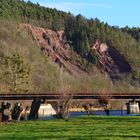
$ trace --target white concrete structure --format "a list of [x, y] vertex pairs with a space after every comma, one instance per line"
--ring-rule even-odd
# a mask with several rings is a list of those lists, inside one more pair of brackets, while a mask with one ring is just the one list
[[140, 113], [139, 104], [134, 102], [135, 103], [131, 103], [129, 104], [130, 108], [130, 114], [139, 114]]
[[131, 102], [127, 103], [127, 110], [128, 114], [139, 114], [140, 112], [139, 103], [134, 101], [135, 102], [129, 101]]
[[38, 117], [41, 118], [49, 117], [57, 114], [56, 113], [56, 112], [50, 104], [41, 104], [41, 105], [38, 112]]

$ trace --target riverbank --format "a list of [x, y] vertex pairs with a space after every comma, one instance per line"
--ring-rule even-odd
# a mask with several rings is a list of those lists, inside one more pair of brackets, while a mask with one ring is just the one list
[[99, 117], [100, 116], [95, 116], [93, 117], [86, 117], [72, 118], [66, 121], [64, 120], [59, 120], [55, 119], [46, 121], [31, 121], [15, 123], [7, 124], [6, 125], [2, 124], [1, 123], [0, 135], [0, 139], [3, 140], [11, 139], [18, 140], [26, 140], [33, 139], [38, 140], [42, 139], [49, 140], [53, 139], [54, 140], [93, 140], [91, 139], [100, 140], [113, 140], [111, 139], [118, 140], [139, 140], [140, 138], [140, 117], [110, 117], [103, 116]]

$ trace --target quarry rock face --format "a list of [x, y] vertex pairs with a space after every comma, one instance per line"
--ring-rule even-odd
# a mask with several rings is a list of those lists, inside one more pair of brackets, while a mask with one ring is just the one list
[[97, 40], [95, 44], [93, 44], [92, 49], [94, 49], [98, 52], [102, 53], [106, 52], [108, 48], [107, 44], [103, 43], [101, 43]]
[[102, 53], [107, 51], [108, 47], [105, 43], [102, 43], [100, 46], [100, 52]]
[[[87, 74], [85, 69], [83, 68], [81, 63], [74, 59], [72, 59], [71, 53], [71, 49], [70, 45], [67, 41], [65, 33], [63, 30], [59, 31], [55, 31], [38, 27], [33, 26], [29, 24], [22, 24], [19, 26], [19, 30], [23, 29], [23, 28], [27, 30], [30, 35], [32, 36], [33, 40], [48, 57], [50, 61], [57, 63], [60, 67], [64, 67], [67, 71], [75, 75], [86, 74]], [[98, 56], [99, 62], [98, 67], [102, 73], [107, 73], [113, 82], [114, 83], [117, 81], [121, 80], [122, 78], [121, 74], [126, 73], [131, 73], [131, 67], [129, 64], [121, 54], [114, 48], [107, 46], [107, 44], [105, 43], [101, 43], [98, 39], [91, 47], [91, 51], [94, 50], [95, 50]]]
[[99, 64], [98, 66], [100, 67], [101, 71], [107, 73], [113, 82], [114, 83], [122, 79], [122, 74], [125, 73], [131, 73], [132, 70], [130, 65], [129, 64], [125, 59], [115, 48], [109, 47], [104, 43], [100, 43], [98, 39], [95, 44], [92, 47], [92, 49], [96, 50], [96, 52], [98, 55], [99, 60]]
[[38, 27], [33, 26], [29, 24], [21, 24], [19, 28], [20, 29], [25, 28], [29, 33], [32, 37], [34, 42], [39, 45], [41, 49], [48, 57], [50, 61], [57, 63], [60, 67], [64, 67], [66, 70], [75, 75], [84, 74], [86, 73], [84, 69], [82, 67], [80, 63], [73, 59], [71, 57], [70, 45], [67, 42], [66, 37], [64, 31], [54, 31], [49, 29], [45, 29]]

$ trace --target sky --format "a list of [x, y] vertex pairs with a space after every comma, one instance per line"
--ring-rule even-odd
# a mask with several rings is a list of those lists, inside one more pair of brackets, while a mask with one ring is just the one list
[[127, 26], [131, 27], [135, 26], [136, 27], [140, 27], [140, 0], [29, 0], [35, 3], [39, 3], [40, 5], [52, 8], [56, 8], [56, 9], [64, 11], [69, 12], [69, 11], [75, 15], [80, 14], [86, 17], [87, 18], [97, 18], [104, 22], [106, 22], [111, 25], [122, 27]]

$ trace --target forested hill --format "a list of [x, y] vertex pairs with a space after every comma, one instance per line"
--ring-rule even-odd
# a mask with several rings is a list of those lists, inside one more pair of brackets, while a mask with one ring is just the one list
[[39, 4], [34, 4], [29, 1], [27, 2], [22, 1], [24, 0], [1, 0], [0, 3], [0, 13], [1, 17], [6, 18], [11, 18], [11, 17], [17, 20], [18, 21], [22, 22], [26, 22], [34, 24], [37, 26], [42, 26], [40, 27], [48, 28], [56, 30], [60, 29], [64, 29], [65, 25], [65, 21], [68, 15], [67, 13], [61, 11], [55, 10], [57, 9], [52, 9], [40, 6]]
[[123, 30], [121, 31], [126, 32], [136, 39], [139, 43], [140, 41], [140, 28], [138, 27], [129, 28], [127, 25], [126, 27], [121, 29]]
[[125, 32], [124, 34], [120, 29], [116, 27], [112, 27], [107, 24], [101, 22], [97, 19], [87, 19], [84, 17], [80, 15], [76, 16], [76, 17], [69, 13], [68, 13], [54, 9], [43, 7], [38, 4], [34, 4], [29, 1], [27, 3], [21, 0], [1, 0], [0, 3], [0, 16], [4, 18], [13, 18], [20, 22], [25, 22], [29, 23], [46, 28], [49, 28], [54, 30], [58, 30], [65, 29], [67, 37], [68, 40], [71, 41], [75, 51], [79, 53], [84, 56], [86, 52], [91, 48], [89, 47], [95, 43], [96, 39], [100, 39], [102, 43], [103, 42], [107, 43], [108, 46], [114, 47], [120, 51], [120, 53], [124, 55], [133, 66], [137, 65], [136, 68], [140, 65], [138, 61], [138, 57], [140, 52], [140, 48], [139, 45], [135, 39]]
[[[110, 61], [112, 59], [117, 60], [115, 67], [118, 65], [121, 65], [117, 67], [125, 66], [123, 64], [127, 63], [127, 67], [123, 69], [116, 69], [124, 71], [122, 70], [129, 68], [128, 72], [132, 74], [133, 79], [139, 80], [140, 62], [140, 53], [139, 32], [135, 36], [133, 33], [133, 29], [127, 28], [121, 29], [115, 26], [111, 26], [106, 23], [102, 22], [96, 18], [94, 19], [88, 19], [79, 14], [80, 15], [74, 16], [73, 14], [60, 11], [56, 9], [47, 8], [31, 2], [30, 1], [26, 2], [23, 0], [0, 0], [0, 15], [1, 25], [4, 26], [4, 20], [10, 21], [19, 25], [20, 24], [24, 23], [32, 25], [36, 27], [41, 27], [45, 29], [50, 29], [54, 31], [64, 31], [66, 38], [67, 42], [70, 47], [70, 52], [75, 52], [73, 53], [78, 55], [73, 57], [80, 57], [80, 62], [82, 66], [82, 69], [85, 69], [85, 71], [90, 71], [93, 66], [98, 66], [99, 61], [106, 65], [110, 65], [111, 70], [112, 71], [108, 70], [108, 74], [110, 74], [110, 77], [114, 77], [114, 70], [115, 72], [114, 64], [111, 64]], [[106, 44], [109, 48], [109, 52], [104, 55], [99, 57], [96, 52], [92, 50], [92, 46], [93, 47], [98, 40], [99, 44]], [[8, 36], [8, 32], [13, 29], [9, 29], [9, 31], [1, 31], [0, 34], [4, 40], [6, 34]], [[9, 36], [12, 38], [13, 30]], [[5, 45], [7, 42], [3, 44], [3, 39], [0, 43]], [[105, 58], [106, 56], [106, 61], [100, 60]], [[122, 74], [127, 75], [126, 71]], [[109, 69], [106, 66], [105, 69]], [[17, 42], [16, 38], [14, 41]], [[9, 28], [13, 26], [10, 25]], [[75, 62], [70, 62], [73, 63]]]

